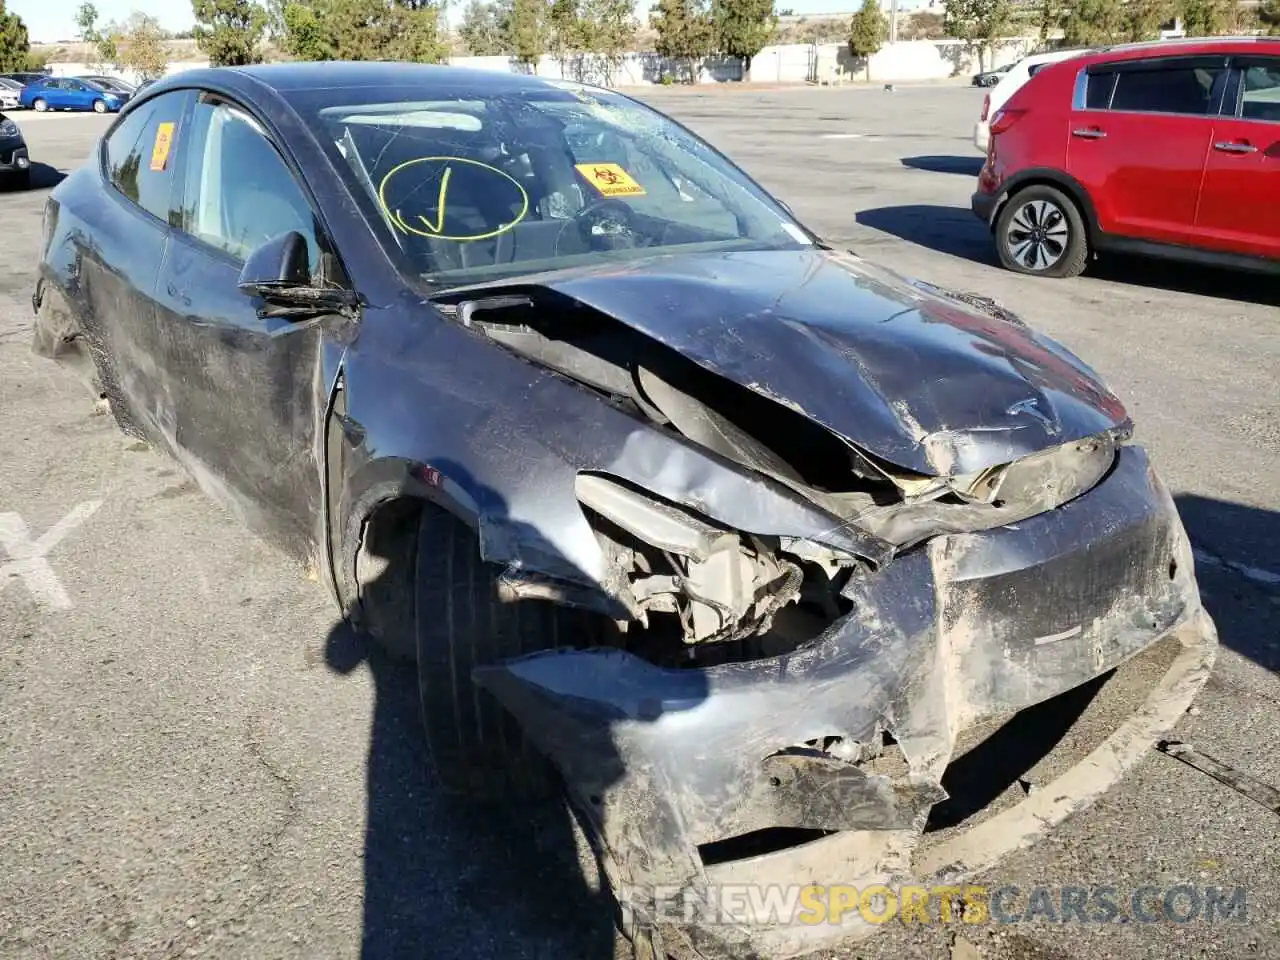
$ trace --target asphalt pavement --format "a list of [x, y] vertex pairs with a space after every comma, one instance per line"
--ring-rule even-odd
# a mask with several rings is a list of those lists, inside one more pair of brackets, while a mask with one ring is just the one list
[[[37, 166], [32, 191], [0, 193], [0, 402], [8, 432], [0, 458], [0, 957], [472, 958], [594, 960], [623, 956], [593, 874], [566, 820], [552, 812], [507, 819], [443, 802], [424, 770], [411, 675], [371, 654], [342, 628], [321, 586], [204, 497], [168, 457], [121, 435], [70, 373], [30, 354], [30, 296], [45, 193], [60, 175], [85, 162], [108, 118], [18, 114]], [[996, 298], [1088, 360], [1126, 402], [1162, 476], [1173, 490], [1197, 550], [1200, 582], [1224, 643], [1214, 676], [1175, 735], [1244, 773], [1280, 787], [1280, 285], [1274, 279], [1118, 260], [1074, 281], [1039, 281], [1003, 272], [967, 203], [981, 159], [968, 138], [982, 92], [948, 86], [902, 90], [653, 91], [648, 98], [714, 142], [826, 237], [901, 272]], [[1100, 924], [1038, 918], [1015, 923], [887, 926], [879, 937], [830, 957], [1125, 958], [1280, 957], [1280, 816], [1182, 762], [1155, 752], [1112, 793], [1034, 849], [1014, 856], [982, 879], [992, 887], [1036, 888], [1087, 887], [1245, 890], [1247, 917]]]

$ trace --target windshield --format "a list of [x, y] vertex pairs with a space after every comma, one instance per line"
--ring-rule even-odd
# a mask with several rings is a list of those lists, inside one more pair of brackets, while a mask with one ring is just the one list
[[574, 84], [549, 82], [538, 86], [505, 87], [491, 96], [464, 90], [363, 88], [319, 90], [296, 94], [293, 100], [317, 131], [369, 216], [384, 222], [396, 256], [412, 275], [436, 285], [459, 285], [570, 267], [606, 263], [676, 251], [788, 249], [811, 244], [812, 239], [785, 210], [710, 147], [658, 113], [622, 96]]

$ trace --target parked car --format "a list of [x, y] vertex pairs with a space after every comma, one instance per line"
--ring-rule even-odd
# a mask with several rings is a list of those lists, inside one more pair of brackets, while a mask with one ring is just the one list
[[30, 166], [29, 151], [20, 129], [14, 120], [0, 113], [0, 181], [9, 186], [22, 187], [29, 185], [30, 179]]
[[[856, 884], [907, 882], [911, 870], [952, 883], [1032, 841], [1113, 785], [1185, 711], [1208, 675], [1217, 636], [1200, 603], [1189, 539], [1120, 402], [1082, 361], [989, 301], [903, 278], [825, 243], [716, 149], [656, 111], [617, 92], [530, 76], [404, 63], [298, 63], [194, 70], [158, 82], [124, 108], [91, 160], [51, 191], [34, 295], [36, 351], [86, 368], [122, 428], [173, 454], [212, 496], [289, 553], [313, 560], [343, 617], [417, 670], [430, 763], [445, 790], [525, 808], [524, 798], [568, 791], [642, 956], [666, 956], [658, 941], [695, 943], [701, 957], [799, 956], [876, 927], [741, 915], [693, 916], [694, 931], [643, 895], [677, 889], [706, 904], [723, 884]], [[1080, 746], [1064, 723], [1038, 742], [1030, 707], [1069, 692], [1073, 718], [1110, 674], [1136, 657], [1152, 679], [1145, 702], [1108, 712], [1114, 726], [1055, 768], [1067, 772], [1026, 796], [1015, 780], [1057, 744]], [[1021, 764], [976, 764], [948, 780], [949, 762], [1021, 716]], [[949, 797], [979, 825], [922, 839], [931, 806]]]
[[75, 78], [47, 78], [40, 81], [27, 84], [19, 95], [22, 105], [38, 112], [57, 110], [93, 111], [99, 113], [117, 112], [129, 98], [90, 82]]
[[1001, 262], [1012, 271], [1062, 278], [1080, 273], [1095, 252], [1126, 251], [1263, 270], [1280, 267], [1280, 38], [1175, 41], [1110, 48], [1048, 68], [1015, 94], [992, 118], [990, 148], [972, 202], [974, 212], [991, 226]]
[[20, 104], [20, 93], [23, 85], [16, 81], [0, 77], [0, 110], [13, 110], [18, 108]]
[[46, 73], [36, 72], [17, 72], [13, 73], [0, 74], [0, 77], [14, 80], [23, 85], [48, 79], [50, 75]]
[[977, 74], [972, 78], [972, 85], [980, 87], [993, 87], [1017, 64], [1008, 64], [997, 68]]
[[102, 75], [89, 75], [76, 78], [128, 98], [131, 98], [137, 90], [136, 86], [119, 78]]
[[1088, 51], [1084, 48], [1071, 48], [1030, 55], [1017, 62], [999, 80], [984, 98], [981, 112], [974, 129], [974, 144], [980, 152], [986, 153], [989, 140], [989, 118], [1019, 89], [1044, 66], [1080, 55]]

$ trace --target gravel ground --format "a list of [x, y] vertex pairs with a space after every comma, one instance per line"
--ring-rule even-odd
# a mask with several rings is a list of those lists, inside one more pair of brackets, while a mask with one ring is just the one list
[[[3, 957], [504, 958], [594, 960], [622, 956], [596, 883], [563, 819], [549, 812], [509, 824], [441, 801], [421, 764], [412, 679], [347, 636], [321, 588], [203, 497], [168, 458], [119, 435], [71, 375], [29, 354], [30, 292], [44, 194], [57, 176], [86, 161], [104, 118], [18, 114], [39, 167], [34, 191], [0, 194], [0, 402], [12, 437], [0, 453], [0, 528], [11, 557], [24, 545], [48, 563], [0, 569], [0, 949]], [[1088, 359], [1126, 401], [1197, 543], [1201, 584], [1224, 641], [1216, 674], [1177, 733], [1220, 760], [1280, 786], [1280, 482], [1280, 289], [1272, 279], [1120, 261], [1076, 281], [1035, 281], [998, 270], [985, 231], [966, 209], [980, 159], [968, 138], [982, 93], [953, 86], [897, 90], [653, 91], [648, 98], [723, 148], [822, 234], [905, 273], [993, 296]], [[1280, 957], [1279, 819], [1255, 803], [1171, 758], [1153, 753], [1117, 790], [1034, 849], [1013, 857], [982, 879], [989, 888], [1018, 885], [1017, 911], [1036, 885], [1114, 885], [1122, 898], [1141, 885], [1247, 888], [1247, 922], [995, 923], [963, 927], [888, 925], [877, 939], [831, 956], [1037, 958]]]

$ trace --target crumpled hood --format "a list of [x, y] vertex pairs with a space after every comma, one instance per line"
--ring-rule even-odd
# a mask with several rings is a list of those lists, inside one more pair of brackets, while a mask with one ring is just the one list
[[1100, 433], [1128, 422], [1125, 409], [1086, 365], [1059, 344], [1028, 329], [915, 286], [856, 257], [816, 249], [661, 257], [604, 269], [548, 276], [532, 282], [581, 302], [674, 349], [701, 366], [801, 412], [852, 443], [889, 462], [922, 474], [952, 475], [1004, 463], [1045, 448]]

